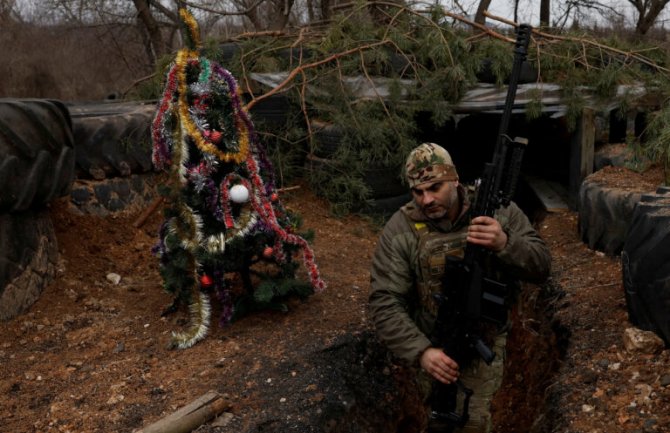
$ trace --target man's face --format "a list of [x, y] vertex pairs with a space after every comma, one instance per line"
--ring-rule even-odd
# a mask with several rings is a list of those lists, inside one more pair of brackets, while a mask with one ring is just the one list
[[427, 217], [433, 219], [439, 219], [445, 216], [453, 217], [458, 208], [458, 196], [457, 189], [458, 181], [439, 180], [437, 181], [424, 183], [416, 186], [411, 189], [413, 197], [415, 202]]

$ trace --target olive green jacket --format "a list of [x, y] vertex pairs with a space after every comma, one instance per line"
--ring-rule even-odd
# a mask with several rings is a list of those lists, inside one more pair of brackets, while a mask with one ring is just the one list
[[[460, 216], [454, 224], [447, 220], [436, 223], [423, 215], [412, 201], [394, 214], [383, 229], [372, 262], [369, 301], [369, 312], [379, 338], [395, 355], [411, 364], [416, 364], [420, 355], [432, 344], [429, 339], [436, 317], [420, 304], [416, 286], [419, 270], [419, 240], [417, 232], [411, 226], [416, 222], [424, 222], [430, 225], [432, 230], [439, 230], [446, 233], [467, 229], [469, 201], [464, 188], [459, 185], [459, 195], [463, 204]], [[508, 238], [507, 244], [503, 250], [494, 254], [510, 275], [521, 280], [541, 282], [549, 276], [551, 259], [549, 249], [532, 226], [526, 216], [516, 204], [512, 204], [497, 211], [494, 216], [500, 223]]]

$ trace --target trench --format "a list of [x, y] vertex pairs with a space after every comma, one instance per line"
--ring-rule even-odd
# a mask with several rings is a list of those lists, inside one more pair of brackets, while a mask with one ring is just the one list
[[[554, 385], [561, 364], [565, 357], [569, 341], [569, 331], [553, 316], [564, 295], [562, 288], [550, 279], [542, 285], [523, 284], [517, 304], [510, 313], [512, 327], [508, 335], [505, 370], [502, 384], [492, 403], [494, 432], [517, 433], [539, 433], [550, 432], [561, 419], [554, 402], [559, 391]], [[420, 432], [427, 416], [425, 409], [413, 388], [411, 374], [396, 365], [387, 364], [386, 368], [394, 371], [393, 397], [389, 400], [395, 407], [390, 409], [387, 404], [379, 404], [379, 399], [368, 399], [369, 405], [364, 404], [347, 413], [353, 420], [348, 426], [357, 425], [353, 430], [346, 428], [334, 428], [332, 432], [357, 431], [409, 433]], [[447, 125], [445, 130], [421, 137], [421, 141], [432, 141], [445, 145], [452, 155], [462, 178], [466, 183], [480, 173], [483, 157], [492, 153], [492, 148], [484, 150], [462, 144], [471, 142], [494, 143], [491, 134], [497, 131], [498, 116], [477, 115], [462, 119], [458, 127]], [[543, 149], [530, 149], [524, 158], [523, 173], [565, 186], [569, 183], [565, 169], [569, 162], [568, 136], [562, 119], [543, 118], [531, 125], [523, 122], [513, 123], [522, 136], [530, 136], [535, 140], [549, 131], [554, 132], [544, 143]], [[526, 179], [521, 178], [514, 199], [533, 223], [537, 226], [547, 214], [542, 202]], [[368, 377], [367, 383], [383, 383], [386, 378]], [[369, 376], [374, 369], [366, 369]]]
[[[527, 285], [523, 288], [517, 307], [511, 313], [512, 327], [508, 335], [506, 364], [503, 382], [492, 403], [493, 432], [518, 433], [541, 433], [553, 431], [561, 416], [554, 401], [558, 396], [552, 385], [566, 352], [569, 338], [567, 329], [553, 319], [553, 308], [563, 295], [561, 289], [548, 284], [542, 287]], [[353, 359], [342, 354], [343, 347], [337, 348], [332, 355], [346, 363], [341, 370], [347, 378], [340, 383], [348, 383], [348, 399], [357, 403], [345, 411], [334, 396], [343, 395], [338, 392], [331, 394], [332, 401], [328, 404], [317, 424], [333, 426], [329, 431], [333, 433], [356, 432], [378, 432], [417, 433], [422, 432], [428, 415], [415, 387], [411, 371], [388, 361], [388, 355], [370, 334], [364, 348], [357, 341], [356, 362], [347, 362]], [[343, 417], [349, 420], [342, 422]]]
[[[321, 431], [331, 433], [355, 432], [360, 433], [421, 433], [425, 427], [428, 414], [416, 388], [411, 370], [394, 362], [385, 348], [376, 339], [372, 330], [361, 334], [348, 334], [328, 348], [309, 357], [309, 364], [319, 366], [319, 388], [324, 390], [324, 400], [319, 403], [319, 416], [309, 421], [310, 427], [300, 432]], [[528, 285], [523, 288], [517, 307], [511, 313], [513, 325], [508, 336], [506, 366], [502, 385], [492, 404], [494, 432], [517, 433], [549, 433], [561, 418], [554, 403], [555, 398], [552, 385], [566, 352], [569, 336], [566, 329], [553, 319], [553, 308], [562, 296], [560, 289], [549, 284], [541, 287]], [[317, 430], [310, 430], [315, 426], [319, 426]]]
[[[376, 338], [372, 329], [347, 333], [328, 347], [307, 354], [306, 364], [316, 366], [315, 379], [324, 396], [316, 411], [319, 415], [311, 419], [305, 433], [315, 426], [322, 432], [335, 433], [355, 432], [360, 433], [418, 433], [424, 431], [428, 414], [417, 389], [412, 370], [394, 360], [386, 348]], [[510, 314], [512, 327], [508, 335], [506, 364], [503, 382], [492, 404], [494, 432], [517, 433], [542, 433], [552, 431], [552, 426], [560, 420], [552, 402], [555, 398], [552, 386], [567, 349], [569, 336], [567, 330], [554, 317], [554, 312], [563, 297], [562, 289], [550, 281], [542, 285], [523, 284], [517, 304]], [[535, 222], [539, 222], [544, 214], [537, 199], [523, 186], [518, 201]]]

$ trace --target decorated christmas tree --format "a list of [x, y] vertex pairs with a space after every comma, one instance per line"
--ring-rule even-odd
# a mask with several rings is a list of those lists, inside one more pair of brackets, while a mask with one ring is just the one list
[[[296, 233], [298, 220], [282, 206], [275, 186], [273, 169], [255, 132], [249, 115], [243, 105], [235, 78], [220, 65], [201, 56], [199, 30], [195, 19], [184, 7], [180, 11], [186, 48], [179, 51], [167, 75], [164, 92], [153, 123], [153, 161], [156, 167], [168, 171], [170, 180], [162, 192], [166, 198], [165, 219], [160, 231], [159, 242], [154, 250], [160, 259], [160, 268], [166, 290], [175, 296], [174, 308], [184, 303], [190, 306], [192, 324], [186, 332], [173, 333], [173, 346], [186, 349], [204, 338], [210, 323], [210, 298], [213, 294], [221, 303], [221, 322], [228, 323], [239, 309], [268, 306], [291, 294], [306, 295], [325, 287], [316, 265], [313, 253], [304, 237]], [[298, 264], [292, 258], [301, 251], [309, 282], [296, 279]], [[238, 282], [242, 289], [234, 292], [232, 281]]]

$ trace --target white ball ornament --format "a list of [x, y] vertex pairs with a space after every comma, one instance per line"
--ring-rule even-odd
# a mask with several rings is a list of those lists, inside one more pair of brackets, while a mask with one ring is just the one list
[[237, 184], [232, 187], [229, 192], [231, 200], [236, 203], [243, 203], [248, 201], [249, 195], [249, 190], [243, 185]]

